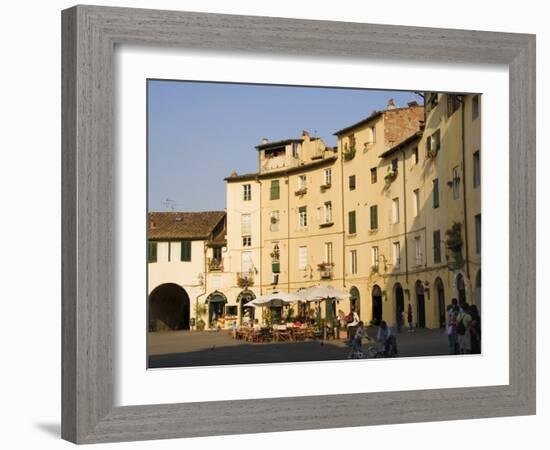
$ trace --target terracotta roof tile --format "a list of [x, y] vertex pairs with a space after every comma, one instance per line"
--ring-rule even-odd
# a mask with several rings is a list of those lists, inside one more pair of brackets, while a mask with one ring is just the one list
[[203, 212], [150, 212], [148, 215], [148, 238], [153, 240], [166, 239], [209, 239], [214, 229], [225, 217], [225, 211], [207, 211]]

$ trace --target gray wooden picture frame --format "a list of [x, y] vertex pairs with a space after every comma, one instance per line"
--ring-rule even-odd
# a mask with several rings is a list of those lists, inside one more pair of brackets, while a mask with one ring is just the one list
[[[318, 21], [89, 6], [78, 6], [62, 11], [62, 235], [62, 438], [77, 443], [88, 443], [359, 426], [383, 424], [535, 414], [535, 403], [535, 35]], [[115, 265], [113, 260], [114, 228], [114, 174], [113, 103], [114, 99], [113, 56], [115, 45], [127, 43], [209, 50], [260, 52], [269, 55], [311, 55], [332, 58], [367, 58], [505, 65], [509, 68], [510, 96], [510, 215], [509, 342], [510, 384], [497, 386], [249, 400], [114, 407], [113, 397], [113, 328]]]

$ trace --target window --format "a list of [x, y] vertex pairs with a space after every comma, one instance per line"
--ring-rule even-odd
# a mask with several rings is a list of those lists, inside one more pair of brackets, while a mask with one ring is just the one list
[[479, 95], [475, 95], [472, 99], [472, 121], [478, 118], [479, 116]]
[[420, 202], [419, 189], [415, 189], [413, 192], [413, 217], [417, 217], [419, 213], [420, 207]]
[[348, 220], [349, 234], [355, 234], [356, 232], [356, 212], [354, 211], [349, 211], [348, 214]]
[[421, 266], [422, 262], [421, 242], [421, 238], [418, 236], [414, 239], [415, 245], [415, 262], [416, 266]]
[[252, 252], [248, 251], [246, 251], [241, 253], [241, 271], [244, 273], [249, 273], [253, 271]]
[[392, 224], [396, 224], [399, 223], [399, 198], [396, 198], [392, 199]]
[[449, 117], [457, 111], [460, 106], [459, 96], [458, 95], [448, 94], [447, 97], [447, 112]]
[[250, 247], [251, 245], [251, 236], [242, 236], [243, 247]]
[[475, 216], [475, 236], [476, 254], [480, 254], [481, 250], [481, 214], [479, 214]]
[[280, 215], [278, 210], [277, 210], [270, 212], [270, 230], [274, 232], [279, 230]]
[[400, 242], [394, 242], [393, 245], [393, 259], [394, 267], [398, 268], [400, 265], [400, 258], [401, 254], [400, 251]]
[[371, 171], [371, 184], [373, 184], [377, 183], [377, 168], [375, 167], [376, 168], [371, 168], [370, 173]]
[[434, 259], [434, 263], [441, 263], [441, 241], [440, 230], [435, 230], [433, 233], [433, 239]]
[[373, 246], [371, 249], [371, 266], [376, 270], [378, 270], [379, 262], [379, 250], [378, 246]]
[[419, 163], [419, 158], [418, 147], [415, 147], [413, 150], [413, 160], [415, 165]]
[[480, 152], [478, 149], [473, 155], [473, 187], [475, 188], [479, 187], [480, 183], [481, 172], [480, 161]]
[[350, 265], [352, 275], [357, 273], [357, 250], [351, 250], [350, 253]]
[[433, 180], [433, 208], [438, 208], [439, 206], [439, 182], [437, 178]]
[[330, 186], [331, 184], [332, 173], [332, 169], [330, 168], [324, 170], [324, 185], [326, 186]]
[[356, 186], [356, 179], [355, 175], [351, 175], [350, 177], [349, 175], [349, 190], [355, 190]]
[[251, 199], [251, 186], [250, 184], [247, 184], [243, 185], [243, 200], [246, 201], [250, 201]]
[[325, 245], [325, 257], [324, 262], [331, 264], [333, 261], [333, 251], [332, 242], [326, 242]]
[[157, 242], [149, 241], [148, 244], [148, 263], [157, 262]]
[[332, 203], [330, 202], [325, 202], [324, 205], [324, 222], [327, 223], [332, 223]]
[[298, 178], [298, 190], [306, 189], [307, 185], [307, 180], [306, 175], [300, 175]]
[[167, 243], [168, 254], [167, 259], [169, 263], [171, 260], [171, 256], [172, 242], [167, 242]]
[[453, 168], [452, 173], [452, 183], [453, 195], [453, 199], [459, 199], [460, 189], [459, 190], [460, 184], [460, 179], [458, 170], [458, 166], [457, 166]]
[[293, 143], [292, 144], [292, 155], [294, 158], [298, 158], [300, 156], [299, 147], [299, 143], [295, 142]]
[[299, 207], [298, 211], [299, 219], [299, 227], [302, 228], [307, 227], [307, 207], [303, 206], [305, 207]]
[[211, 250], [213, 250], [213, 259], [217, 260], [221, 260], [222, 258], [222, 248], [220, 247], [215, 247]]
[[398, 169], [398, 159], [396, 158], [391, 160], [391, 167], [392, 171], [396, 172]]
[[298, 249], [298, 260], [299, 270], [305, 270], [308, 264], [307, 246], [300, 246]]
[[238, 313], [238, 310], [236, 305], [231, 305], [233, 306], [225, 306], [225, 313], [226, 317], [229, 316], [234, 316], [236, 317]]
[[376, 143], [376, 127], [377, 126], [373, 125], [369, 128], [369, 143]]
[[247, 235], [251, 234], [251, 215], [249, 214], [242, 214], [241, 217], [241, 234], [243, 235]]
[[181, 261], [183, 261], [187, 262], [191, 261], [191, 241], [186, 240], [188, 241], [181, 241], [181, 253], [180, 257]]
[[430, 136], [428, 138], [426, 142], [428, 157], [435, 156], [436, 152], [440, 150], [440, 130], [438, 129]]
[[377, 205], [374, 205], [370, 207], [370, 230], [374, 230], [378, 229], [378, 214]]
[[271, 200], [275, 200], [280, 198], [280, 191], [279, 180], [273, 180], [271, 181], [270, 194], [270, 198]]
[[349, 149], [351, 150], [355, 149], [356, 145], [356, 141], [355, 136], [353, 133], [352, 135], [350, 135], [348, 139], [349, 139]]

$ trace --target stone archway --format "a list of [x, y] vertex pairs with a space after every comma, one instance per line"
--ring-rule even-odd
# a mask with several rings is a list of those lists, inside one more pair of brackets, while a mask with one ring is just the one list
[[156, 287], [149, 295], [149, 331], [155, 331], [182, 330], [188, 330], [190, 323], [190, 302], [189, 297], [185, 289], [178, 285], [173, 283], [166, 283]]
[[382, 303], [382, 290], [378, 285], [374, 285], [372, 289], [372, 321], [374, 325], [378, 325], [382, 319], [383, 310]]
[[466, 289], [464, 277], [460, 272], [456, 277], [456, 287], [458, 298], [459, 305], [466, 301]]
[[357, 287], [353, 286], [350, 290], [350, 311], [354, 310], [358, 315], [360, 318], [361, 316], [360, 293]]
[[216, 327], [218, 319], [223, 319], [225, 312], [225, 306], [227, 302], [227, 298], [222, 292], [218, 291], [214, 291], [207, 296], [205, 302], [208, 306], [208, 327]]
[[416, 303], [417, 309], [417, 328], [426, 328], [425, 300], [425, 296], [423, 284], [420, 280], [417, 280], [415, 284]]
[[477, 307], [479, 312], [481, 313], [481, 286], [482, 280], [481, 269], [479, 269], [476, 274], [475, 281], [474, 296], [473, 294], [474, 299], [474, 303]]
[[446, 322], [446, 310], [445, 299], [444, 286], [442, 280], [438, 277], [435, 281], [435, 292], [438, 308], [439, 328], [445, 328]]
[[404, 294], [402, 286], [400, 283], [395, 283], [393, 288], [393, 292], [395, 304], [395, 323], [398, 324], [402, 322], [403, 313], [405, 309], [404, 300]]
[[257, 298], [253, 291], [248, 289], [244, 289], [246, 290], [241, 291], [237, 297], [237, 302], [239, 305], [239, 318], [241, 325], [243, 322], [243, 318], [247, 318], [249, 323], [253, 322], [255, 317], [254, 315], [255, 309], [254, 307], [249, 307], [243, 306], [247, 303]]

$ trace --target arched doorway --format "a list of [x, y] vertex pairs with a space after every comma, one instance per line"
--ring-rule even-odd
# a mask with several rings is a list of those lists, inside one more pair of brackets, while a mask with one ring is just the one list
[[476, 274], [475, 282], [474, 297], [474, 302], [477, 307], [479, 312], [481, 312], [481, 269], [479, 269]]
[[237, 303], [239, 303], [239, 315], [241, 323], [245, 322], [250, 323], [254, 321], [254, 316], [255, 308], [250, 306], [250, 308], [244, 305], [256, 298], [255, 293], [248, 289], [244, 289], [238, 296], [237, 299]]
[[355, 310], [360, 317], [361, 317], [360, 304], [360, 294], [358, 289], [354, 286], [350, 289], [350, 311]]
[[458, 298], [459, 304], [461, 304], [466, 301], [466, 292], [464, 279], [463, 275], [459, 273], [456, 278], [456, 285], [458, 294]]
[[394, 286], [395, 311], [395, 316], [396, 324], [401, 322], [404, 310], [404, 296], [403, 289], [400, 283], [396, 283]]
[[174, 283], [166, 283], [156, 287], [149, 295], [149, 331], [188, 330], [190, 323], [190, 303], [188, 295], [184, 288]]
[[441, 328], [445, 328], [446, 322], [446, 310], [445, 301], [444, 286], [442, 280], [438, 277], [435, 281], [435, 292], [437, 300], [438, 307], [439, 327]]
[[374, 325], [378, 325], [382, 319], [382, 290], [378, 285], [374, 285], [372, 289], [372, 320]]
[[425, 328], [426, 324], [425, 317], [425, 297], [423, 284], [419, 279], [415, 284], [416, 299], [417, 307], [417, 328]]
[[205, 302], [208, 306], [208, 323], [211, 328], [217, 326], [217, 322], [219, 319], [223, 319], [224, 315], [225, 305], [227, 303], [227, 299], [224, 294], [219, 291], [215, 291], [208, 295]]

